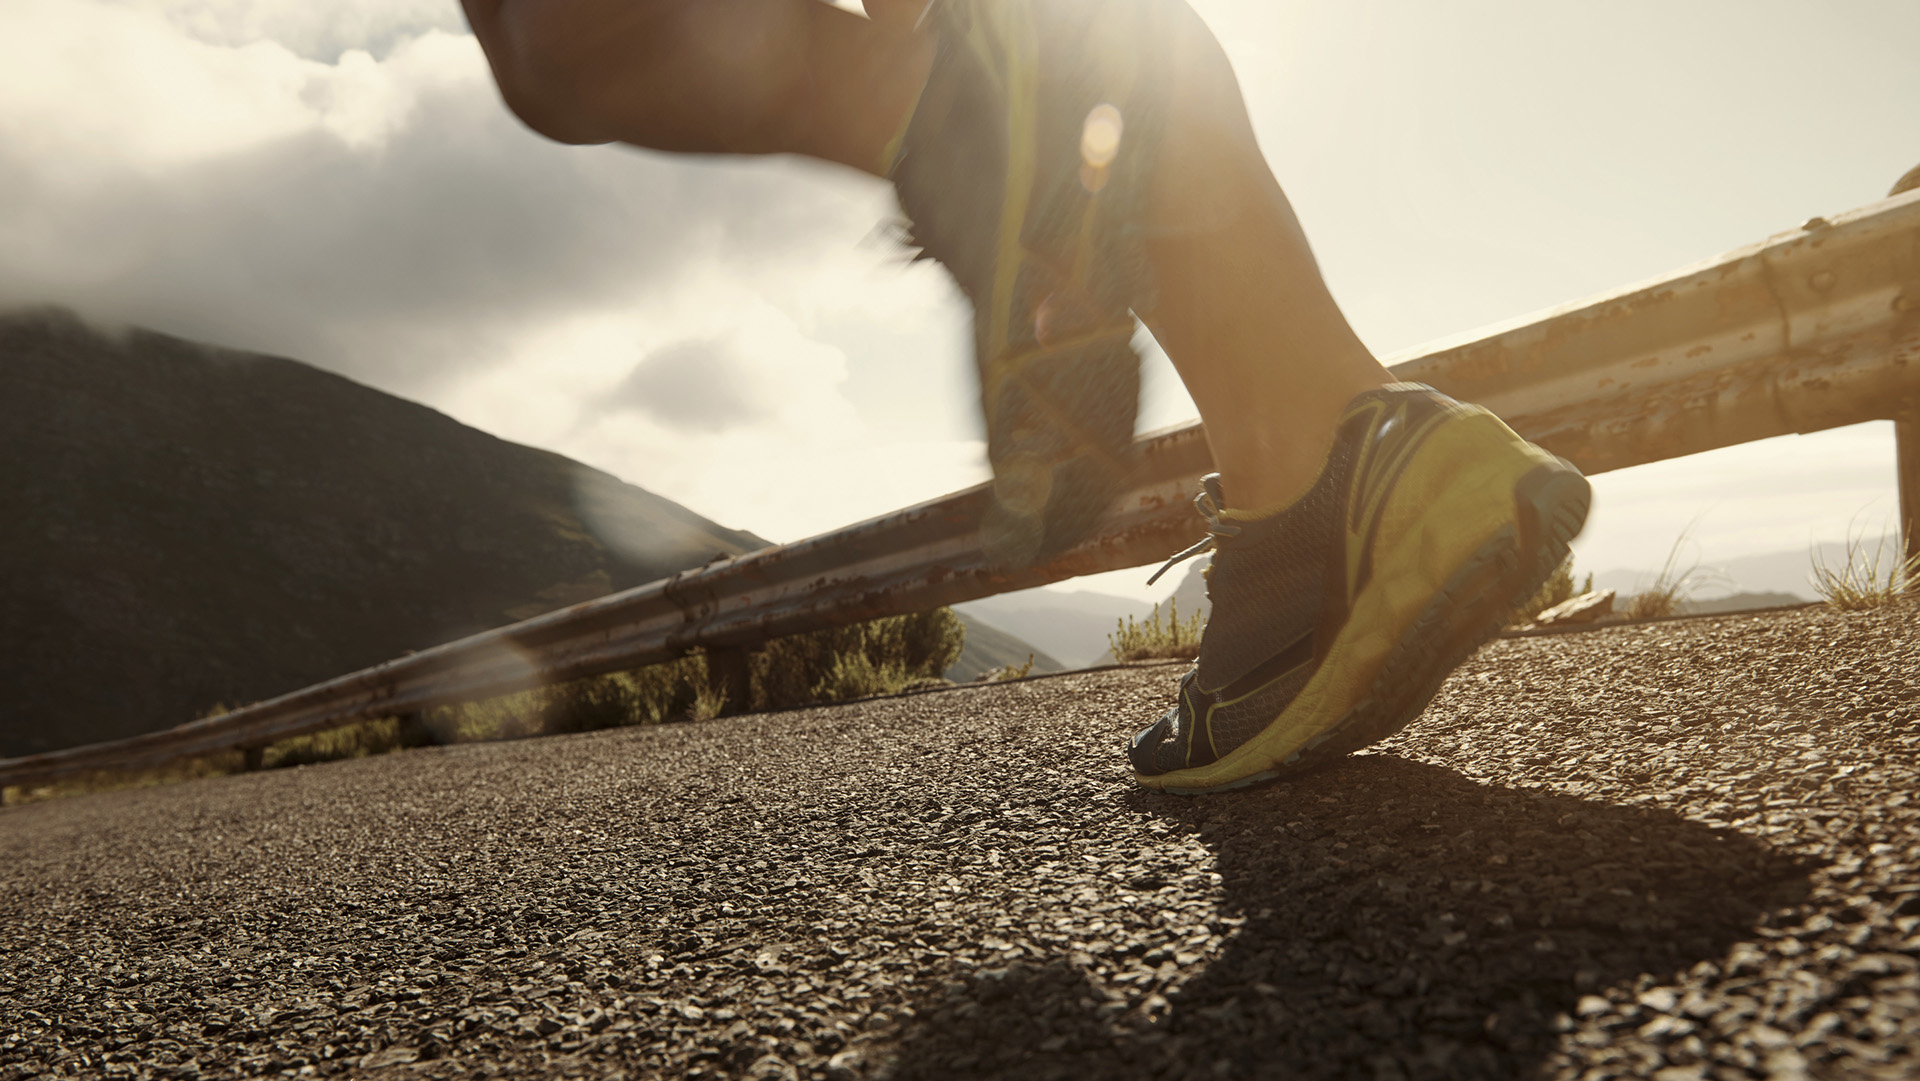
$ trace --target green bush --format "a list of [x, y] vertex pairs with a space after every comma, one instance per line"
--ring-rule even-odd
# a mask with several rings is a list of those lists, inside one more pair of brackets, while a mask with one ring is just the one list
[[1507, 620], [1511, 624], [1522, 624], [1530, 622], [1541, 613], [1578, 595], [1583, 595], [1592, 591], [1593, 575], [1589, 573], [1581, 587], [1576, 591], [1573, 582], [1573, 556], [1569, 555], [1531, 597], [1518, 606]]
[[705, 654], [696, 652], [672, 662], [560, 684], [542, 689], [539, 707], [540, 724], [538, 735], [580, 732], [632, 725], [708, 719], [721, 713], [723, 696], [711, 689]]
[[1124, 622], [1116, 621], [1117, 629], [1109, 638], [1111, 653], [1117, 661], [1126, 662], [1153, 659], [1192, 659], [1197, 657], [1204, 624], [1203, 617], [1197, 613], [1183, 622], [1177, 613], [1177, 598], [1169, 598], [1166, 618], [1163, 624], [1159, 605], [1155, 605], [1147, 621], [1137, 622], [1130, 616]]
[[286, 767], [381, 754], [405, 748], [430, 745], [440, 740], [415, 716], [367, 719], [340, 727], [285, 739], [268, 746], [261, 755], [261, 765], [266, 768]]
[[964, 647], [965, 627], [949, 608], [934, 610], [776, 639], [753, 653], [751, 709], [762, 710], [840, 701], [891, 693], [941, 680], [942, 673], [956, 661]]
[[976, 677], [975, 682], [998, 682], [1023, 679], [1030, 675], [1035, 665], [1035, 654], [1030, 652], [1028, 659], [1021, 665], [1006, 665], [991, 669]]

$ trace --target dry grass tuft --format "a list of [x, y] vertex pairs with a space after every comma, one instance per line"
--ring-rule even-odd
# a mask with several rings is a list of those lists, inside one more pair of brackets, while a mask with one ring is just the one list
[[1678, 614], [1680, 605], [1702, 586], [1718, 580], [1724, 580], [1724, 576], [1716, 572], [1701, 572], [1697, 558], [1681, 571], [1679, 562], [1683, 548], [1689, 544], [1695, 522], [1690, 524], [1676, 537], [1661, 571], [1651, 586], [1630, 597], [1623, 612], [1629, 620], [1646, 620], [1664, 618]]
[[1896, 547], [1890, 554], [1889, 547], [1894, 535], [1884, 533], [1870, 551], [1863, 536], [1850, 528], [1844, 566], [1830, 567], [1816, 547], [1809, 553], [1813, 565], [1808, 580], [1821, 598], [1834, 608], [1844, 611], [1868, 610], [1882, 607], [1916, 591], [1916, 583], [1920, 583], [1920, 554], [1902, 559]]

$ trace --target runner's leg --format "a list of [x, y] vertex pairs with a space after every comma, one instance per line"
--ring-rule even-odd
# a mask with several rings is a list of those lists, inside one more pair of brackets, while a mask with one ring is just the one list
[[[1132, 356], [1110, 341], [1130, 306], [1148, 322], [1193, 394], [1220, 472], [1200, 502], [1215, 553], [1207, 590], [1214, 604], [1196, 667], [1179, 681], [1178, 704], [1133, 738], [1128, 753], [1141, 783], [1177, 792], [1215, 792], [1308, 769], [1388, 736], [1417, 717], [1444, 677], [1559, 565], [1586, 516], [1590, 489], [1574, 468], [1522, 440], [1491, 414], [1417, 386], [1396, 385], [1354, 334], [1326, 288], [1296, 218], [1258, 149], [1225, 52], [1183, 0], [1010, 0], [941, 12], [941, 62], [893, 2], [872, 23], [807, 0], [465, 0], [508, 103], [535, 129], [572, 142], [619, 140], [667, 150], [804, 153], [893, 177], [926, 248], [950, 267], [976, 304], [976, 336], [988, 409], [990, 458], [996, 436], [1014, 467], [1038, 463], [1040, 481], [1124, 452], [1132, 426]], [[1076, 388], [1111, 386], [1126, 393], [1098, 394], [1100, 455], [1054, 452], [1035, 415], [1077, 403]], [[1043, 516], [1033, 559], [1070, 544], [1111, 492], [1112, 467], [1070, 503], [1031, 501], [1046, 514], [1070, 504], [1071, 530]], [[1148, 122], [1120, 185], [1102, 181], [1124, 126], [1096, 120], [1118, 100]], [[1122, 59], [1152, 57], [1164, 96], [1104, 76], [1108, 37]], [[1067, 313], [1114, 284], [1091, 326], [1049, 330], [1052, 301]], [[1139, 254], [1141, 237], [1152, 288], [1141, 290], [1124, 265]], [[1049, 54], [1070, 81], [1049, 87], [1033, 58]], [[1026, 503], [1001, 497], [995, 509], [1020, 526]], [[1087, 126], [1076, 148], [1058, 141], [1085, 113]], [[1059, 95], [1044, 125], [1033, 121], [1049, 92]], [[1072, 258], [1052, 251], [1064, 221]], [[1120, 95], [1089, 107], [1087, 87]], [[1107, 268], [1104, 284], [1082, 276], [1083, 265]], [[1065, 433], [1091, 411], [1054, 420]], [[924, 85], [934, 106], [914, 110]], [[997, 159], [1002, 175], [974, 176]], [[895, 169], [882, 156], [903, 146]]]
[[1153, 192], [1148, 251], [1158, 296], [1142, 316], [1174, 364], [1200, 412], [1224, 489], [1237, 507], [1274, 507], [1301, 495], [1319, 474], [1343, 408], [1356, 395], [1392, 379], [1354, 333], [1325, 285], [1300, 224], [1258, 147], [1235, 77], [1219, 43], [1185, 3], [1176, 5], [1171, 113]]

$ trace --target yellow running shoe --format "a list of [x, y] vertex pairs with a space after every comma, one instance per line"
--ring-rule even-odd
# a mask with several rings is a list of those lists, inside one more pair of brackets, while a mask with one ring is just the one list
[[1177, 705], [1130, 741], [1129, 756], [1141, 785], [1191, 795], [1235, 788], [1314, 768], [1399, 731], [1419, 715], [1449, 673], [1501, 628], [1506, 617], [1561, 565], [1588, 512], [1591, 487], [1575, 467], [1522, 439], [1484, 408], [1461, 404], [1421, 384], [1392, 384], [1356, 397], [1343, 415], [1327, 465], [1311, 490], [1289, 507], [1256, 515], [1225, 509], [1217, 474], [1207, 477], [1197, 503], [1211, 536], [1167, 564], [1212, 547], [1207, 589], [1212, 607], [1196, 666], [1180, 679]]
[[935, 61], [916, 107], [884, 164], [910, 222], [910, 242], [947, 267], [973, 304], [975, 349], [996, 496], [982, 528], [987, 550], [998, 561], [1013, 567], [1043, 560], [1080, 541], [1121, 490], [1131, 467], [1139, 380], [1132, 308], [1148, 290], [1140, 224], [1161, 120], [1157, 106], [1164, 91], [1165, 45], [1152, 26], [1162, 0], [932, 0], [925, 18], [935, 44]]

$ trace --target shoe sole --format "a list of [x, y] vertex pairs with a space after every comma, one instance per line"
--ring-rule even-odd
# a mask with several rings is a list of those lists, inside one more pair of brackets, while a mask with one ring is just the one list
[[[1586, 518], [1591, 498], [1591, 486], [1572, 465], [1530, 447], [1542, 461], [1511, 483], [1512, 514], [1453, 569], [1386, 650], [1361, 694], [1332, 722], [1317, 730], [1284, 713], [1261, 733], [1213, 764], [1149, 776], [1135, 773], [1141, 785], [1181, 795], [1198, 795], [1240, 788], [1310, 771], [1393, 735], [1418, 718], [1452, 671], [1501, 630], [1512, 610], [1529, 599], [1563, 563]], [[1323, 669], [1341, 654], [1338, 641]]]

